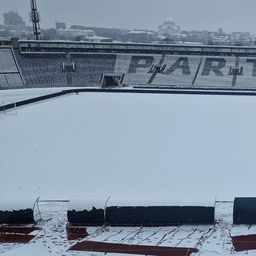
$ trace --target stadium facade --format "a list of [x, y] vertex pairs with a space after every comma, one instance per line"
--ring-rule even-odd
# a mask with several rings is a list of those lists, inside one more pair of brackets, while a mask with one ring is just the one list
[[90, 43], [66, 41], [27, 41], [22, 40], [14, 42], [4, 40], [0, 44], [0, 89], [19, 88], [50, 87], [63, 87], [67, 86], [82, 87], [132, 87], [136, 86], [143, 87], [186, 88], [238, 90], [255, 90], [256, 74], [256, 48], [246, 47], [200, 46], [136, 44], [110, 43]]

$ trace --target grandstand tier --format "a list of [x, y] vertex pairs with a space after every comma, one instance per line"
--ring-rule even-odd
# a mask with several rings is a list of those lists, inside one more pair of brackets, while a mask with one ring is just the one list
[[22, 87], [24, 86], [21, 75], [20, 74], [16, 60], [11, 48], [3, 47], [5, 48], [0, 48], [0, 88], [6, 89], [11, 88], [15, 88]]
[[162, 73], [158, 74], [154, 80], [152, 84], [158, 86], [156, 85], [164, 86], [168, 85], [175, 86], [192, 86], [194, 82], [195, 76], [196, 78], [198, 68], [201, 61], [201, 57], [195, 56], [172, 56], [168, 55], [170, 56], [166, 56], [164, 61], [162, 65], [165, 65], [165, 68]]
[[[252, 50], [241, 48], [241, 54], [225, 55], [227, 48], [207, 48], [207, 53], [202, 47], [201, 52], [191, 52], [189, 45], [187, 48], [176, 46], [177, 52], [156, 51], [155, 46], [151, 46], [152, 52], [143, 53], [145, 46], [141, 45], [134, 46], [134, 52], [130, 49], [128, 44], [129, 51], [119, 50], [114, 50], [115, 45], [105, 45], [106, 50], [111, 46], [113, 50], [104, 51], [100, 50], [100, 45], [94, 45], [94, 51], [92, 52], [87, 48], [81, 51], [82, 44], [77, 45], [77, 49], [57, 48], [36, 50], [28, 45], [25, 52], [22, 46], [25, 42], [20, 42], [20, 47], [13, 50], [11, 46], [5, 46], [0, 48], [0, 89], [27, 87], [58, 87], [73, 86], [80, 87], [97, 86], [95, 87], [103, 86], [104, 76], [106, 75], [111, 78], [111, 76], [121, 78], [112, 86], [139, 86], [156, 87], [216, 89], [245, 89], [252, 90], [256, 89], [255, 79], [256, 75], [256, 58], [252, 56]], [[64, 69], [65, 65], [70, 64], [69, 61], [74, 65], [72, 72]], [[239, 49], [230, 47], [230, 50], [238, 52]], [[191, 50], [196, 50], [192, 46]], [[141, 53], [137, 53], [140, 48]]]
[[72, 54], [71, 57], [74, 62], [76, 66], [76, 72], [74, 72], [73, 77], [73, 82], [75, 86], [81, 86], [90, 85], [88, 86], [99, 85], [101, 82], [101, 78], [104, 73], [113, 73], [114, 71], [115, 64], [116, 60], [116, 55], [112, 54]]
[[229, 71], [231, 66], [232, 68], [235, 64], [235, 58], [231, 57], [225, 57], [227, 58], [219, 57], [207, 57], [203, 59], [202, 63], [199, 69], [198, 75], [195, 81], [195, 86], [198, 87], [216, 87], [227, 88], [232, 86], [232, 75], [229, 75]]
[[147, 85], [149, 80], [152, 75], [153, 74], [149, 73], [150, 70], [152, 66], [158, 64], [161, 58], [161, 55], [130, 55], [132, 54], [120, 55], [121, 54], [117, 55], [117, 60], [115, 64], [115, 72], [120, 74], [121, 73], [125, 74], [124, 78], [123, 83], [127, 85]]
[[15, 61], [11, 51], [11, 49], [7, 48], [3, 48], [5, 49], [0, 49], [0, 56], [1, 54], [0, 63], [0, 73], [5, 73], [18, 72], [17, 67], [15, 63]]
[[21, 54], [17, 51], [15, 51], [15, 54], [26, 83], [26, 87], [49, 87], [54, 86], [52, 87], [64, 86], [66, 83], [66, 78], [65, 73], [61, 69], [62, 65], [65, 60], [65, 55], [53, 54], [46, 54], [24, 55]]
[[238, 76], [237, 78], [236, 85], [238, 88], [242, 88], [245, 86], [248, 88], [255, 88], [256, 86], [256, 58], [240, 58], [239, 61], [239, 66], [243, 68], [243, 75]]

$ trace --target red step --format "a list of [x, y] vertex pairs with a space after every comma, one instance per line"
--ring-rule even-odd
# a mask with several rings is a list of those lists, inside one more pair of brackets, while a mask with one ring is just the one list
[[34, 231], [37, 230], [41, 230], [41, 228], [37, 227], [18, 226], [0, 226], [0, 233], [6, 233], [23, 234], [29, 234]]
[[151, 246], [135, 245], [118, 244], [110, 243], [99, 242], [89, 241], [82, 241], [84, 242], [79, 242], [72, 246], [69, 250], [80, 251], [94, 252], [113, 253], [136, 254], [146, 255], [165, 256], [188, 256], [193, 253], [197, 253], [198, 249], [194, 248], [164, 247]]
[[34, 235], [30, 235], [14, 234], [0, 234], [0, 243], [27, 243], [31, 241], [35, 236]]
[[68, 240], [75, 240], [85, 238], [85, 237], [89, 235], [88, 234], [86, 230], [86, 227], [82, 226], [75, 226], [67, 225], [66, 229], [67, 231]]
[[256, 250], [256, 235], [244, 235], [242, 236], [236, 236], [232, 237], [232, 240], [235, 251], [243, 251], [252, 250]]

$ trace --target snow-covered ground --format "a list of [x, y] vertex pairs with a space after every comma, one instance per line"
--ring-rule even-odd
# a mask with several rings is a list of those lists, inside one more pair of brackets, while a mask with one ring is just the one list
[[58, 199], [81, 198], [117, 196], [131, 198], [136, 197], [180, 199], [210, 200], [216, 197], [221, 200], [230, 200], [235, 196], [256, 195], [255, 180], [256, 176], [255, 167], [256, 123], [255, 118], [256, 97], [230, 96], [139, 94], [81, 93], [42, 102], [0, 114], [0, 159], [1, 169], [0, 190], [1, 196], [14, 195], [29, 196]]
[[13, 103], [19, 101], [26, 100], [30, 98], [41, 96], [53, 93], [59, 92], [68, 88], [38, 88], [36, 89], [24, 89], [4, 90], [0, 90], [0, 106], [7, 105], [5, 104]]
[[[236, 196], [256, 196], [255, 180], [256, 176], [255, 168], [256, 120], [255, 122], [256, 97], [236, 96], [150, 94], [90, 93], [68, 95], [0, 113], [0, 199], [12, 197], [51, 199], [71, 199], [116, 198], [126, 198], [133, 201], [152, 198], [153, 201], [167, 199], [171, 201], [212, 201], [215, 197], [219, 200], [231, 200]], [[217, 203], [216, 214], [217, 222], [215, 226], [192, 226], [145, 228], [126, 228], [110, 227], [106, 229], [100, 227], [88, 228], [90, 236], [84, 240], [111, 242], [119, 242], [131, 244], [190, 247], [198, 247], [200, 256], [225, 255], [255, 255], [255, 251], [235, 253], [232, 246], [230, 235], [256, 234], [255, 226], [232, 226], [233, 204]], [[67, 203], [41, 203], [42, 220], [40, 224], [43, 228], [29, 244], [23, 245], [0, 244], [0, 252], [3, 256], [22, 255], [87, 255], [104, 256], [100, 253], [71, 252], [67, 249], [75, 243], [67, 240], [65, 228], [67, 223], [66, 214], [68, 207]], [[23, 94], [27, 97], [38, 95], [35, 89], [30, 95]], [[19, 89], [18, 94], [22, 95], [23, 91]]]

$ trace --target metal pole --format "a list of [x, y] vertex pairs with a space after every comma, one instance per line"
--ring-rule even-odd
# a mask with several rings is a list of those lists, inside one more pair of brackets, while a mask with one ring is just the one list
[[33, 29], [34, 39], [37, 40], [41, 40], [40, 24], [39, 23], [40, 19], [39, 17], [39, 13], [37, 9], [37, 7], [36, 0], [31, 0], [31, 18], [33, 25]]

